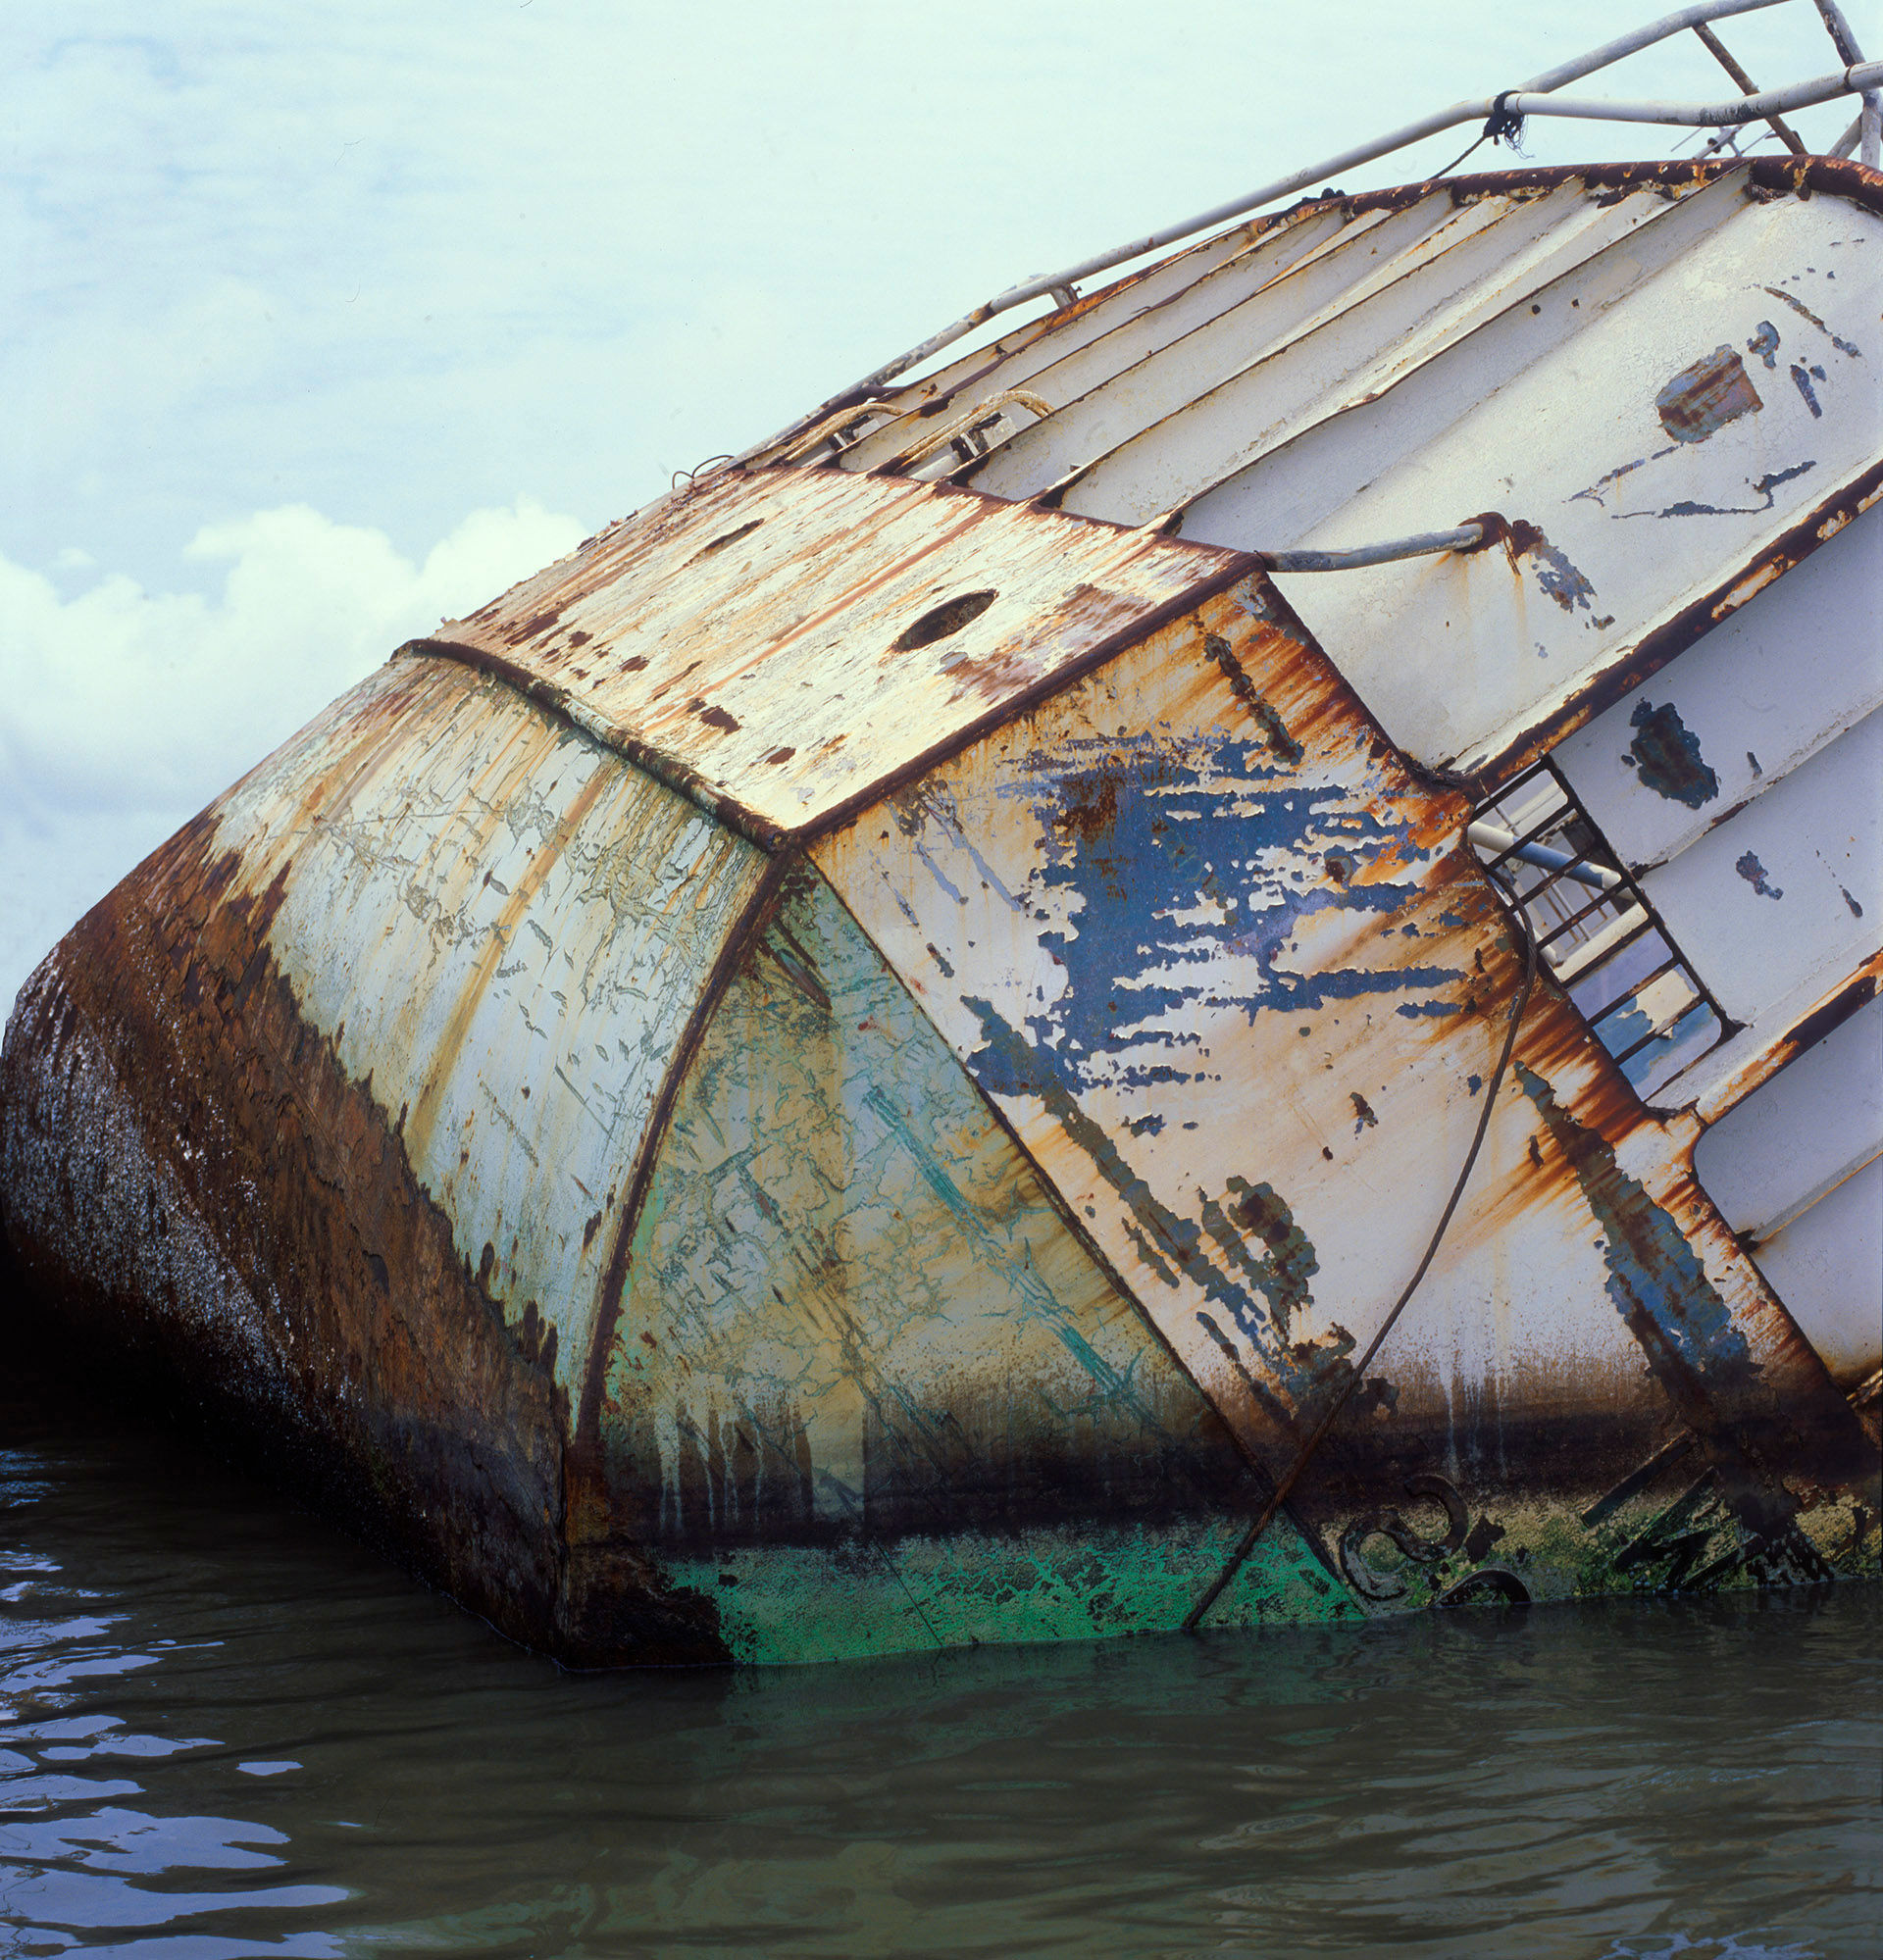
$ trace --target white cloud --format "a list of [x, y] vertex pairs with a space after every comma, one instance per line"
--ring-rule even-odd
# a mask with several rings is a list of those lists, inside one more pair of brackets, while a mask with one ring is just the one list
[[0, 1002], [8, 1003], [25, 974], [63, 930], [163, 837], [403, 641], [476, 606], [579, 542], [580, 524], [522, 497], [510, 508], [473, 511], [416, 564], [375, 529], [337, 524], [299, 504], [202, 528], [186, 549], [190, 559], [226, 566], [220, 595], [149, 594], [122, 575], [110, 575], [69, 599], [44, 576], [0, 558]]

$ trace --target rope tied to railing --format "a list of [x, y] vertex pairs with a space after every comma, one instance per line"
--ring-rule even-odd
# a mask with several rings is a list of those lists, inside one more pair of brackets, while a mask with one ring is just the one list
[[1483, 137], [1492, 141], [1504, 143], [1514, 151], [1519, 149], [1524, 126], [1524, 117], [1508, 108], [1509, 97], [1524, 92], [1518, 89], [1508, 89], [1499, 93], [1494, 99], [1492, 111], [1484, 126]]

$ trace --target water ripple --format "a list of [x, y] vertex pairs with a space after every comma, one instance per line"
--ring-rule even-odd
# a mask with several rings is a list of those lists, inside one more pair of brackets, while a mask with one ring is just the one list
[[570, 1677], [516, 1649], [311, 1519], [172, 1441], [0, 1409], [0, 1952], [213, 1960], [252, 1954], [1345, 1954], [1599, 1956], [1608, 1960], [1793, 1960], [1874, 1952], [1880, 1901], [1877, 1768], [1883, 1612], [1876, 1589], [1450, 1616], [1398, 1625], [948, 1655], [779, 1673]]

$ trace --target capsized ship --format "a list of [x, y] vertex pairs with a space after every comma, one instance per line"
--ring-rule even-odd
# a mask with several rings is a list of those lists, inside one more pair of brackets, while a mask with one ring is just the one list
[[1791, 155], [1462, 176], [1237, 218], [1087, 290], [1061, 276], [1046, 313], [945, 363], [887, 370], [744, 457], [711, 467], [481, 610], [399, 651], [156, 852], [53, 949], [18, 998], [0, 1076], [4, 1230], [35, 1315], [228, 1427], [366, 1534], [514, 1636], [576, 1664], [795, 1660], [1669, 1588], [1783, 1584], [1878, 1572], [1879, 1078], [1883, 178], [1859, 162]]

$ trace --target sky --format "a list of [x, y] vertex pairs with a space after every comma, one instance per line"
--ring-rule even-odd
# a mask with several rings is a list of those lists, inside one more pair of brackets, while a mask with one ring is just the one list
[[[153, 847], [403, 640], [470, 609], [668, 487], [674, 473], [757, 440], [997, 290], [1209, 206], [1464, 97], [1495, 93], [1642, 23], [1667, 0], [1524, 6], [1517, 0], [1195, 1], [1171, 12], [1106, 0], [806, 0], [643, 5], [636, 0], [270, 0], [270, 5], [53, 0], [0, 11], [0, 1009], [61, 933]], [[1838, 67], [1809, 0], [1721, 23], [1725, 42], [1766, 87]], [[1735, 91], [1687, 34], [1575, 86], [1575, 94], [1718, 101]], [[1523, 146], [1536, 164], [1675, 154], [1698, 140], [1680, 129], [1532, 120]], [[1348, 190], [1416, 178], [1446, 166], [1475, 133], [1462, 129], [1340, 177]], [[1838, 103], [1794, 118], [1808, 144], [1826, 148], [1853, 113]], [[1846, 1], [1866, 55], [1883, 48], [1883, 5]], [[1469, 169], [1512, 162], [1486, 146]]]

